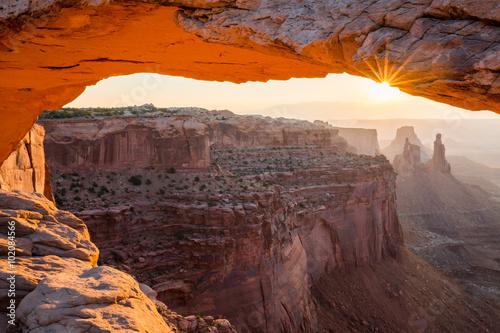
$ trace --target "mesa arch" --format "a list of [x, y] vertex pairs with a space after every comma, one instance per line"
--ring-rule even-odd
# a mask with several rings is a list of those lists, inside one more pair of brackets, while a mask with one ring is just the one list
[[30, 128], [44, 109], [57, 109], [76, 98], [86, 87], [110, 76], [147, 72], [190, 77], [196, 79], [241, 82], [252, 80], [287, 79], [293, 77], [322, 77], [329, 73], [345, 73], [372, 78], [377, 81], [386, 81], [408, 93], [472, 110], [491, 110], [500, 113], [500, 5], [497, 0], [361, 0], [314, 1], [216, 0], [151, 0], [147, 1], [71, 0], [18, 1], [0, 0], [0, 161], [4, 160]]

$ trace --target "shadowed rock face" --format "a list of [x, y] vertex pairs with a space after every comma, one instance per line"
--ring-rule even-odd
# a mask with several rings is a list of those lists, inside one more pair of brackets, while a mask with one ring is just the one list
[[50, 171], [48, 167], [45, 163], [45, 155], [43, 143], [45, 133], [44, 128], [38, 125], [34, 126], [23, 139], [16, 148], [0, 167], [0, 188], [9, 191], [21, 191], [34, 192], [42, 194], [48, 199], [53, 201], [52, 190], [50, 183]]
[[97, 120], [45, 121], [41, 122], [47, 133], [44, 143], [47, 157], [47, 162], [52, 168], [69, 172], [86, 172], [100, 170], [111, 170], [118, 171], [126, 168], [147, 167], [153, 167], [157, 169], [164, 169], [173, 168], [183, 170], [201, 170], [209, 167], [209, 142], [208, 127], [202, 123], [191, 117], [180, 116], [165, 118], [139, 118], [135, 117], [117, 118], [108, 118]]
[[[111, 75], [152, 72], [211, 80], [226, 80], [237, 82], [251, 80], [286, 79], [292, 77], [316, 77], [343, 72], [389, 82], [406, 92], [473, 110], [486, 109], [498, 111], [500, 82], [498, 57], [500, 36], [498, 3], [494, 0], [482, 1], [412, 1], [352, 0], [328, 2], [324, 1], [200, 1], [195, 0], [161, 1], [165, 6], [136, 2], [101, 4], [106, 1], [90, 1], [94, 6], [84, 6], [90, 2], [77, 0], [62, 3], [57, 1], [6, 3], [0, 14], [5, 20], [0, 32], [1, 75], [10, 79], [3, 80], [0, 87], [0, 109], [4, 117], [0, 130], [0, 141], [6, 144], [0, 151], [0, 161], [8, 156], [35, 121], [42, 109], [58, 109], [81, 93], [85, 87]], [[151, 89], [155, 83], [145, 82], [139, 89]]]

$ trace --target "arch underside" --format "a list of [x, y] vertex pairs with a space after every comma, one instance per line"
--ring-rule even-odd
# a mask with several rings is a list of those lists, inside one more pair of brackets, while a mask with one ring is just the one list
[[194, 0], [141, 2], [133, 1], [117, 1], [97, 6], [85, 6], [77, 0], [70, 2], [47, 1], [47, 8], [24, 8], [25, 13], [0, 13], [4, 20], [0, 29], [0, 113], [0, 162], [5, 159], [31, 127], [43, 110], [59, 108], [76, 98], [86, 87], [108, 77], [143, 72], [181, 76], [204, 80], [242, 82], [251, 81], [284, 80], [293, 77], [323, 77], [330, 73], [347, 73], [387, 82], [405, 92], [471, 110], [491, 110], [500, 113], [500, 10], [496, 1], [433, 1], [429, 0], [411, 1], [354, 0], [336, 1], [252, 1]]

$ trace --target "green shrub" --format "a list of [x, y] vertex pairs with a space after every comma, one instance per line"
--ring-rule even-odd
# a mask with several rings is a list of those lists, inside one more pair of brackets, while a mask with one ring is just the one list
[[175, 168], [171, 167], [172, 168], [167, 169], [167, 173], [172, 174], [176, 173], [176, 172]]
[[82, 200], [79, 196], [75, 196], [74, 199], [76, 201], [81, 201]]
[[208, 203], [208, 207], [213, 207], [217, 206], [217, 203], [212, 201], [209, 201]]
[[151, 185], [152, 183], [150, 179], [146, 179], [145, 184], [147, 185]]

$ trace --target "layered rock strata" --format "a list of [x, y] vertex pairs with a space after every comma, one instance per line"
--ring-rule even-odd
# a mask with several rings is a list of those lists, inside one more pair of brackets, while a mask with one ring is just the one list
[[45, 162], [45, 156], [43, 143], [45, 132], [43, 127], [39, 125], [34, 125], [32, 129], [29, 131], [9, 157], [0, 165], [0, 188], [9, 191], [19, 190], [20, 191], [34, 192], [45, 195], [48, 199], [52, 198], [50, 183], [50, 171]]
[[[314, 332], [317, 320], [309, 290], [309, 284], [323, 273], [339, 268], [364, 266], [397, 255], [397, 247], [402, 241], [395, 205], [394, 172], [384, 157], [371, 158], [339, 153], [333, 148], [302, 148], [290, 147], [278, 149], [244, 149], [228, 148], [213, 150], [213, 161], [232, 174], [193, 175], [169, 174], [167, 179], [153, 182], [152, 186], [174, 182], [179, 189], [149, 192], [149, 197], [139, 193], [149, 188], [142, 185], [137, 194], [117, 193], [113, 196], [122, 205], [107, 209], [94, 207], [76, 213], [87, 222], [93, 240], [101, 248], [103, 261], [134, 274], [158, 292], [158, 298], [180, 313], [220, 313], [229, 318], [238, 331], [267, 332]], [[294, 172], [284, 165], [291, 159], [309, 164]], [[72, 202], [72, 210], [82, 210], [86, 202]], [[181, 182], [190, 186], [188, 190], [178, 186]], [[238, 159], [233, 161], [236, 151]]]
[[314, 123], [294, 119], [280, 118], [276, 118], [254, 115], [237, 115], [232, 112], [227, 110], [221, 111], [209, 111], [201, 109], [185, 109], [179, 112], [191, 115], [202, 121], [209, 127], [210, 139], [210, 144], [219, 147], [235, 147], [239, 148], [248, 147], [277, 147], [300, 146], [336, 147], [340, 151], [346, 151], [347, 147], [347, 141], [339, 135], [339, 130], [324, 124]]
[[63, 121], [47, 120], [39, 122], [46, 129], [46, 135], [44, 143], [48, 163], [53, 169], [64, 170], [71, 172], [82, 172], [110, 170], [120, 171], [129, 168], [146, 168], [186, 170], [202, 170], [209, 167], [209, 140], [208, 127], [202, 123], [188, 116], [157, 117], [110, 117], [101, 119], [83, 120], [67, 120]]
[[171, 111], [175, 115], [165, 115], [159, 111], [140, 116], [106, 117], [97, 119], [43, 120], [38, 122], [47, 130], [44, 143], [48, 165], [55, 170], [62, 170], [66, 172], [117, 171], [132, 168], [174, 169], [184, 171], [206, 170], [210, 164], [209, 146], [226, 147], [268, 147], [291, 146], [334, 147], [339, 151], [346, 151], [347, 141], [338, 135], [339, 130], [314, 124], [309, 122], [283, 118], [275, 119], [269, 117], [237, 115], [229, 111], [209, 111], [204, 109], [184, 108]]
[[[2, 81], [0, 89], [1, 111], [4, 118], [0, 128], [0, 142], [7, 143], [0, 151], [0, 161], [4, 160], [28, 131], [44, 109], [58, 109], [78, 96], [85, 88], [106, 77], [141, 72], [151, 72], [203, 79], [239, 82], [251, 80], [287, 79], [291, 77], [319, 77], [331, 73], [348, 73], [387, 82], [408, 93], [474, 110], [489, 109], [497, 112], [500, 99], [498, 71], [499, 13], [496, 0], [480, 1], [400, 1], [352, 0], [337, 2], [312, 1], [305, 5], [300, 1], [183, 1], [122, 2], [84, 1], [3, 2], [0, 14], [2, 20], [0, 48], [2, 61], [1, 76], [9, 79]], [[155, 88], [155, 83], [148, 79], [138, 90], [123, 97], [129, 99]]]

